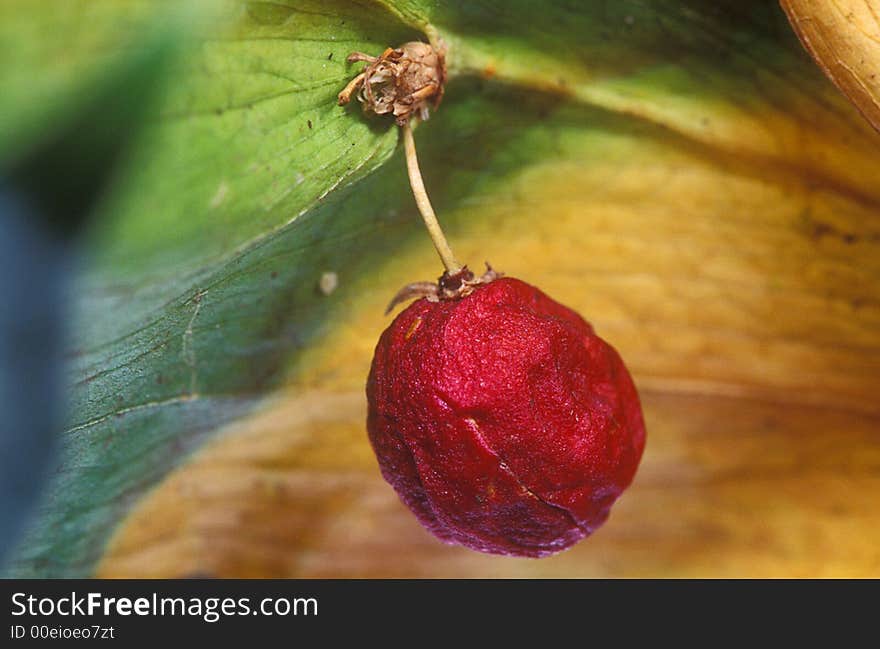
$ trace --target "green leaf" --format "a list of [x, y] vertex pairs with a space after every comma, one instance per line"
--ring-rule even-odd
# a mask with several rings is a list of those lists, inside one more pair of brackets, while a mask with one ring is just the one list
[[[336, 95], [351, 74], [344, 57], [352, 50], [375, 51], [418, 35], [382, 10], [322, 2], [282, 4], [230, 2], [213, 12], [206, 29], [197, 24], [174, 71], [159, 112], [155, 112], [125, 175], [98, 214], [98, 224], [89, 235], [90, 264], [80, 280], [69, 374], [70, 426], [63, 434], [67, 452], [38, 531], [39, 543], [25, 543], [32, 571], [79, 575], [100, 553], [100, 542], [131, 503], [122, 495], [137, 493], [153, 483], [219, 424], [248, 410], [277, 380], [289, 354], [307, 341], [317, 313], [309, 314], [306, 305], [315, 301], [313, 285], [300, 282], [290, 269], [266, 270], [262, 295], [248, 285], [255, 277], [241, 274], [242, 257], [262, 259], [269, 245], [277, 249], [282, 234], [329, 195], [369, 173], [393, 152], [397, 135], [390, 124], [368, 123], [335, 104]], [[0, 78], [9, 90], [0, 109], [0, 146], [22, 150], [17, 133], [41, 134], [69, 106], [97, 97], [90, 87], [78, 87], [77, 77], [106, 76], [118, 53], [138, 53], [149, 44], [149, 25], [180, 14], [171, 4], [104, 1], [65, 4], [61, 9], [30, 3], [4, 4], [2, 48], [17, 55], [5, 61]], [[290, 262], [296, 275], [314, 274], [315, 254], [300, 250], [312, 256]], [[108, 124], [96, 114], [94, 141], [98, 143]], [[288, 309], [303, 309], [302, 322], [286, 322]], [[298, 232], [287, 245], [303, 247], [307, 234]], [[51, 109], [29, 112], [25, 107], [49, 100]], [[64, 33], [60, 43], [38, 35], [54, 32]], [[341, 232], [357, 216], [337, 222]]]
[[10, 155], [5, 162], [5, 176], [8, 183], [24, 196], [43, 218], [53, 225], [55, 230], [71, 234], [94, 209], [133, 143], [151, 108], [155, 108], [157, 93], [174, 53], [177, 34], [164, 30], [139, 50], [108, 67], [99, 78], [88, 83], [77, 98], [70, 98], [71, 105], [52, 119], [31, 146], [26, 146], [16, 155]]
[[[387, 46], [436, 34], [448, 44], [451, 81], [439, 112], [416, 132], [429, 191], [452, 237], [476, 266], [482, 253], [514, 272], [519, 258], [491, 244], [493, 238], [522, 247], [522, 259], [550, 258], [560, 268], [559, 277], [544, 275], [576, 302], [580, 284], [619, 282], [620, 298], [597, 302], [647, 378], [739, 382], [765, 390], [798, 392], [803, 371], [779, 358], [745, 363], [723, 355], [715, 365], [696, 352], [710, 343], [670, 342], [712, 293], [668, 280], [667, 300], [643, 287], [689, 256], [690, 269], [703, 267], [698, 247], [664, 245], [634, 236], [587, 254], [574, 233], [583, 228], [656, 227], [673, 239], [678, 215], [689, 213], [694, 245], [716, 251], [724, 246], [706, 233], [754, 205], [771, 215], [786, 190], [798, 201], [821, 194], [805, 221], [838, 213], [847, 225], [878, 203], [876, 139], [872, 140], [802, 55], [780, 12], [762, 3], [639, 2], [531, 3], [392, 1], [368, 3], [336, 1], [238, 2], [217, 2], [187, 35], [163, 96], [114, 192], [99, 210], [84, 243], [86, 260], [77, 280], [69, 369], [69, 424], [63, 435], [65, 452], [36, 526], [17, 555], [11, 571], [20, 576], [81, 576], [94, 572], [109, 539], [171, 475], [199, 462], [199, 449], [223, 442], [231, 426], [250, 419], [292, 390], [328, 391], [362, 384], [369, 350], [383, 322], [379, 307], [401, 281], [426, 278], [436, 266], [409, 195], [393, 122], [364, 118], [356, 106], [337, 107], [336, 94], [357, 69], [344, 61], [350, 51], [380, 52]], [[0, 10], [0, 52], [18, 52], [16, 63], [0, 56], [0, 79], [9, 90], [0, 101], [0, 150], [21, 150], [78, 96], [94, 96], [81, 79], [104, 73], [114, 56], [143, 49], [149, 25], [163, 22], [175, 3], [96, 0], [51, 8], [23, 0]], [[816, 295], [837, 289], [847, 296], [874, 286], [875, 265], [863, 284], [803, 289], [816, 336], [852, 336], [870, 350], [877, 341], [864, 328], [824, 319]], [[762, 333], [725, 304], [704, 311], [724, 325], [733, 350], [744, 328], [759, 350]], [[803, 250], [781, 269], [762, 269], [756, 295], [788, 281], [795, 291]], [[709, 286], [749, 283], [750, 256], [732, 271], [721, 261], [707, 270]], [[830, 394], [862, 403], [871, 391], [842, 372], [833, 376]], [[741, 182], [750, 187], [733, 217], [716, 199], [721, 181], [732, 196]], [[771, 250], [776, 231], [723, 231], [746, 252], [750, 235]], [[328, 297], [317, 288], [322, 273], [336, 272], [341, 287]], [[774, 333], [781, 342], [803, 333], [790, 322]], [[680, 194], [666, 192], [660, 177], [684, 183]], [[614, 275], [621, 254], [639, 268]], [[563, 174], [574, 179], [568, 191], [549, 181]], [[837, 213], [822, 202], [827, 195], [847, 206]], [[864, 355], [840, 363], [858, 374]], [[829, 359], [807, 355], [818, 369]], [[373, 319], [359, 320], [367, 303]], [[702, 220], [691, 205], [706, 207]], [[64, 34], [60, 44], [44, 34]]]

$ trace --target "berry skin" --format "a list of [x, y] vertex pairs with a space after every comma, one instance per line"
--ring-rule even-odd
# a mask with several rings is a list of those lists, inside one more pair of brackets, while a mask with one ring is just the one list
[[383, 333], [377, 345], [367, 385], [369, 437], [383, 475], [424, 526], [443, 541], [488, 553], [540, 557], [562, 551], [593, 532], [607, 519], [611, 506], [633, 479], [644, 448], [645, 429], [637, 391], [620, 357], [578, 314], [518, 279], [502, 278], [478, 287], [465, 298], [433, 302], [423, 298], [409, 305]]

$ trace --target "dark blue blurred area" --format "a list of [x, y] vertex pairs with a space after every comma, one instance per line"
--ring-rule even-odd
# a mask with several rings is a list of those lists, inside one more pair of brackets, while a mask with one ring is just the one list
[[64, 310], [64, 286], [68, 269], [68, 244], [33, 211], [22, 197], [0, 186], [0, 562], [18, 539], [43, 487], [56, 443], [61, 419], [62, 314]]
[[[57, 94], [53, 110], [36, 111], [40, 128], [24, 128], [25, 138], [0, 153], [0, 570], [39, 504], [40, 495], [47, 483], [66, 417], [63, 360], [65, 336], [69, 335], [67, 295], [72, 289], [71, 266], [78, 242], [102, 199], [112, 190], [114, 179], [124, 172], [125, 161], [147, 122], [154, 120], [167, 76], [189, 35], [193, 14], [188, 3], [180, 3], [180, 12], [159, 12], [156, 22], [144, 26], [137, 47], [133, 43], [81, 75], [69, 90]], [[14, 124], [4, 123], [4, 129], [15, 129]]]

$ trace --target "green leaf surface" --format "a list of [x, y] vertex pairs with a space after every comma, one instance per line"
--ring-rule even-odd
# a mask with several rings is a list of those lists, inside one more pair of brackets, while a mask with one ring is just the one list
[[[100, 550], [94, 538], [102, 539], [136, 495], [160, 477], [219, 424], [246, 411], [277, 379], [289, 353], [308, 340], [315, 315], [307, 307], [314, 299], [314, 287], [300, 276], [313, 274], [317, 262], [302, 231], [286, 241], [287, 253], [299, 251], [284, 278], [273, 281], [268, 267], [262, 291], [253, 291], [254, 276], [243, 268], [244, 260], [277, 266], [280, 236], [330, 194], [368, 174], [393, 152], [397, 135], [390, 124], [369, 123], [336, 106], [335, 95], [351, 74], [344, 57], [352, 50], [374, 51], [418, 35], [381, 9], [321, 2], [295, 4], [226, 2], [210, 7], [210, 21], [200, 15], [185, 43], [162, 102], [116, 190], [98, 212], [98, 224], [87, 236], [89, 257], [78, 286], [74, 335], [68, 375], [70, 426], [64, 433], [66, 453], [39, 529], [40, 545], [25, 544], [27, 554], [38, 557], [31, 569], [57, 575], [84, 569]], [[31, 133], [37, 141], [64, 107], [92, 96], [89, 77], [101, 77], [122, 56], [141, 51], [151, 26], [180, 15], [173, 3], [104, 1], [66, 4], [60, 11], [38, 3], [4, 4], [2, 48], [17, 55], [3, 60], [1, 80], [8, 89], [0, 109], [0, 144], [11, 150], [27, 149], [16, 133]], [[222, 350], [223, 362], [205, 361], [205, 350]], [[287, 321], [292, 306], [302, 309], [302, 321]], [[61, 44], [39, 34], [64, 32]], [[26, 107], [51, 102], [50, 110], [28, 111]], [[355, 219], [336, 222], [341, 231]], [[28, 81], [41, 71], [39, 84]], [[266, 305], [252, 313], [255, 301]]]
[[[252, 412], [285, 382], [303, 352], [346, 319], [346, 309], [385, 261], [414, 240], [430, 251], [421, 237], [391, 121], [365, 119], [356, 106], [338, 107], [335, 96], [355, 71], [344, 59], [353, 50], [378, 53], [387, 46], [438, 34], [448, 46], [452, 79], [438, 114], [417, 130], [428, 183], [438, 208], [481, 217], [478, 197], [504, 190], [510, 177], [543, 160], [620, 163], [661, 141], [754, 177], [771, 171], [874, 204], [880, 197], [873, 175], [852, 168], [877, 170], [875, 142], [867, 141], [801, 54], [779, 11], [763, 3], [637, 2], [358, 2], [334, 1], [240, 2], [197, 3], [157, 109], [122, 177], [87, 234], [75, 298], [68, 371], [69, 425], [63, 433], [64, 456], [35, 526], [11, 567], [18, 576], [79, 576], [91, 574], [111, 533], [145, 494], [225, 425]], [[72, 105], [120, 58], [141, 50], [156, 26], [181, 13], [173, 2], [95, 1], [66, 3], [6, 2], [0, 12], [0, 153], [21, 151]], [[337, 272], [341, 288], [331, 301], [316, 288], [323, 271]], [[466, 216], [450, 221], [452, 236], [468, 228]]]

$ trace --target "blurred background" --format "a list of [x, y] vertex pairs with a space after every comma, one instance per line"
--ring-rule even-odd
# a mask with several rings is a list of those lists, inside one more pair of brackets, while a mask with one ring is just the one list
[[[259, 1], [71, 0], [61, 4], [6, 0], [0, 6], [0, 549], [7, 577], [880, 577], [880, 282], [880, 9], [875, 2], [746, 1], [496, 2], [489, 0]], [[351, 50], [370, 52], [430, 35], [448, 46], [449, 81], [442, 106], [415, 132], [427, 188], [459, 259], [479, 268], [485, 259], [579, 311], [624, 357], [640, 390], [649, 433], [639, 474], [599, 532], [561, 555], [539, 560], [496, 557], [444, 545], [425, 532], [381, 477], [366, 436], [364, 384], [388, 299], [406, 282], [436, 278], [442, 271], [411, 199], [395, 124], [336, 104], [336, 94], [359, 69], [344, 60]]]

